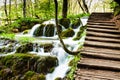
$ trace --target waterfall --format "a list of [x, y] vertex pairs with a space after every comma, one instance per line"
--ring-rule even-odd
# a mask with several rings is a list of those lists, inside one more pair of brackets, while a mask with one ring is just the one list
[[40, 25], [41, 24], [37, 24], [33, 26], [30, 32], [30, 36], [33, 36], [34, 32]]

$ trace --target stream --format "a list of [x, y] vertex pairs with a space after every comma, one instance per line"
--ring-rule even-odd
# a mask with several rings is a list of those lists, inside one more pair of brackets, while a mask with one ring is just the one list
[[[38, 44], [38, 46], [33, 46], [33, 51], [29, 52], [32, 54], [40, 55], [45, 56], [56, 56], [58, 59], [59, 63], [58, 65], [52, 73], [48, 73], [46, 76], [46, 80], [55, 80], [55, 78], [63, 78], [67, 75], [66, 74], [70, 69], [70, 67], [68, 65], [70, 61], [75, 57], [71, 55], [70, 55], [63, 50], [62, 46], [59, 41], [58, 37], [55, 33], [53, 37], [45, 37], [44, 35], [41, 37], [35, 37], [36, 39], [32, 42], [35, 43], [49, 43], [53, 44], [54, 47], [53, 48], [51, 51], [52, 52], [45, 52], [42, 46], [41, 48]], [[85, 38], [85, 36], [84, 36], [79, 40], [74, 41], [73, 39], [76, 35], [79, 30], [79, 28], [82, 26], [80, 26], [76, 29], [74, 29], [74, 32], [76, 32], [74, 36], [72, 37], [66, 38], [68, 39], [63, 39], [64, 43], [67, 45], [68, 49], [72, 51], [76, 51], [80, 45], [83, 45]], [[28, 34], [24, 34], [24, 36], [22, 33], [18, 34], [16, 34], [16, 39], [20, 38], [21, 37], [34, 37], [33, 34], [36, 29], [37, 28], [41, 25], [39, 24], [34, 25], [33, 27]], [[16, 42], [17, 43], [12, 43], [14, 47], [12, 52], [11, 52], [7, 54], [0, 54], [0, 56], [4, 56], [8, 55], [13, 54], [16, 52], [16, 47], [20, 46], [20, 44]], [[10, 42], [6, 43], [8, 45], [3, 46], [3, 44], [5, 44], [5, 42], [1, 40], [0, 43], [0, 48], [4, 47], [8, 47]], [[87, 19], [86, 18], [82, 18], [81, 20], [84, 26], [87, 22]], [[55, 24], [55, 22], [53, 19], [52, 21], [48, 21], [44, 22], [44, 24], [48, 24], [51, 23]], [[45, 30], [44, 28], [43, 32], [43, 34]]]

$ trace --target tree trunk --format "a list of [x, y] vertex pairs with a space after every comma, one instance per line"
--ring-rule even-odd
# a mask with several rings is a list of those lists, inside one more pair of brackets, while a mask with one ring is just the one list
[[9, 0], [9, 22], [11, 25], [11, 0]]
[[9, 25], [8, 17], [7, 6], [7, 0], [5, 0], [4, 5], [4, 9], [6, 17], [6, 20]]
[[76, 55], [81, 52], [79, 51], [75, 51], [75, 52], [68, 50], [63, 41], [61, 37], [59, 28], [58, 23], [58, 4], [57, 0], [54, 0], [55, 6], [55, 16], [56, 26], [58, 34], [59, 39], [62, 45], [64, 50], [68, 53], [72, 55]]
[[85, 13], [84, 8], [82, 6], [80, 2], [80, 0], [77, 0], [79, 5], [83, 12], [84, 13]]
[[25, 19], [26, 15], [26, 0], [23, 0], [23, 16]]
[[89, 11], [86, 3], [85, 0], [82, 0], [84, 9], [86, 13], [89, 13]]
[[62, 16], [63, 18], [67, 18], [68, 5], [68, 0], [63, 0], [63, 4], [62, 11]]
[[7, 5], [7, 0], [5, 0], [4, 5], [4, 7], [6, 18], [8, 18], [7, 7], [6, 3]]

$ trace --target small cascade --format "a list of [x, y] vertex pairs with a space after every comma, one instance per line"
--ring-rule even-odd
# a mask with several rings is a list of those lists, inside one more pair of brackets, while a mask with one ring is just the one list
[[33, 36], [34, 31], [41, 25], [39, 24], [35, 24], [37, 25], [34, 25], [29, 34], [31, 36]]
[[[46, 76], [46, 80], [54, 80], [59, 77], [62, 78], [64, 78], [69, 70], [70, 70], [70, 67], [68, 65], [69, 63], [74, 57], [66, 53], [62, 47], [59, 41], [60, 40], [55, 39], [53, 37], [49, 38], [48, 38], [44, 40], [46, 41], [42, 42], [43, 40], [44, 39], [39, 39], [39, 41], [37, 41], [38, 39], [37, 37], [36, 42], [38, 43], [34, 43], [33, 46], [33, 51], [30, 52], [36, 54], [40, 56], [40, 55], [45, 56], [56, 56], [58, 59], [59, 63], [58, 65], [52, 73], [48, 73]], [[65, 44], [68, 46], [69, 50], [70, 50], [74, 51], [78, 49], [80, 42], [83, 42], [84, 40], [84, 36], [81, 40], [73, 41], [73, 38], [70, 38], [64, 39]], [[54, 46], [51, 51], [52, 52], [45, 52], [44, 47], [41, 47], [39, 43], [38, 45], [39, 42], [43, 43], [53, 42], [52, 43], [53, 47]], [[33, 37], [33, 34], [36, 29], [40, 26], [40, 24], [36, 24], [35, 27], [34, 25], [29, 34], [29, 35]], [[49, 21], [46, 21], [42, 24], [45, 24], [47, 27], [47, 24], [54, 24], [55, 26], [55, 21], [53, 20]], [[19, 44], [15, 44], [14, 47], [14, 51], [9, 54], [13, 54], [17, 51], [15, 50], [17, 46], [21, 46]], [[1, 39], [0, 44], [0, 49], [3, 44], [3, 42]], [[43, 35], [44, 33], [43, 37], [45, 34], [46, 26], [45, 28], [44, 26]], [[56, 35], [56, 27], [54, 30], [54, 35]], [[78, 28], [74, 31], [76, 32], [80, 29]], [[0, 55], [0, 56], [4, 56], [2, 55]]]
[[46, 23], [45, 26], [43, 29], [43, 36], [45, 36], [45, 33], [47, 25]]

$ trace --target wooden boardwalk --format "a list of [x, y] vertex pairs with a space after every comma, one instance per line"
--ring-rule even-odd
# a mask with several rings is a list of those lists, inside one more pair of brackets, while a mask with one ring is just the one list
[[82, 59], [78, 62], [77, 69], [75, 72], [75, 80], [120, 80], [120, 32], [113, 21], [112, 23], [112, 17], [113, 17], [111, 13], [92, 13], [88, 20], [87, 26], [87, 37], [86, 35], [84, 46], [81, 53]]

